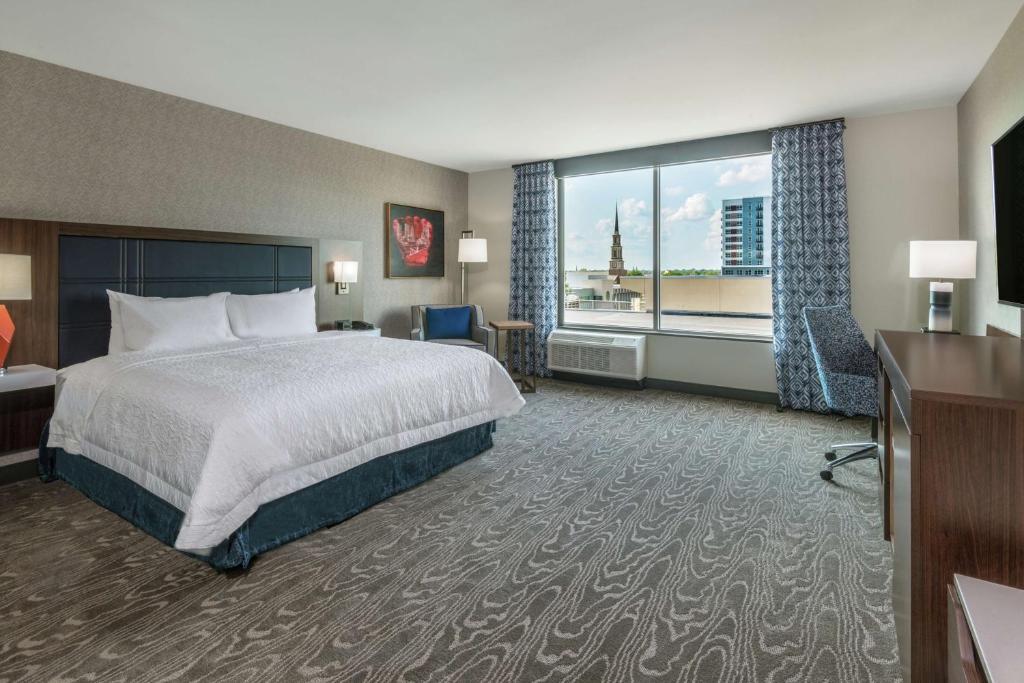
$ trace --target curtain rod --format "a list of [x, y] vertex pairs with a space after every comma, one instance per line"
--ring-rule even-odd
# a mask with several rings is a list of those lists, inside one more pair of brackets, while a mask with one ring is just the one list
[[534, 161], [524, 162], [512, 165], [511, 168], [514, 169], [518, 167], [536, 164], [545, 163], [555, 163], [556, 160], [552, 159], [541, 159]]
[[812, 121], [782, 126], [772, 127], [770, 130], [772, 132], [802, 127], [810, 125], [838, 122], [843, 124], [843, 128], [845, 129], [845, 117], [839, 117], [823, 120]]
[[[811, 125], [838, 122], [842, 124], [845, 130], [845, 117], [834, 118], [773, 127], [759, 131], [755, 131], [752, 133], [765, 132], [772, 132], [802, 127]], [[566, 159], [543, 159], [534, 161], [521, 163], [512, 165], [513, 169], [522, 166], [538, 163], [544, 163], [548, 162], [557, 163]], [[656, 145], [653, 147], [666, 147], [675, 144], [681, 144], [707, 142], [716, 138], [689, 140], [676, 143], [667, 143], [663, 145]], [[624, 150], [617, 150], [601, 153], [601, 152], [582, 156], [599, 156], [606, 154], [626, 153], [636, 151], [636, 149], [628, 149]], [[742, 133], [738, 134], [732, 134], [737, 136], [745, 134]], [[569, 157], [571, 159], [581, 157]], [[730, 137], [728, 135], [719, 137]]]

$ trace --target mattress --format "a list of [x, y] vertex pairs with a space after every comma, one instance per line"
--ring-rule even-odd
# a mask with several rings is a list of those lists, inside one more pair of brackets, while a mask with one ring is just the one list
[[469, 349], [367, 336], [325, 333], [301, 338], [239, 341], [181, 352], [133, 352], [97, 358], [60, 371], [60, 388], [46, 446], [84, 457], [119, 474], [183, 512], [183, 520], [173, 545], [180, 550], [201, 554], [223, 542], [262, 505], [335, 476], [385, 454], [396, 452], [517, 413], [524, 401], [502, 366], [490, 355]]

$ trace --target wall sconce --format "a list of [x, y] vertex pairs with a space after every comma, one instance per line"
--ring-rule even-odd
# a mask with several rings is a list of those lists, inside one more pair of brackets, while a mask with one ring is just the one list
[[349, 284], [358, 282], [358, 262], [352, 261], [333, 261], [331, 264], [331, 280], [335, 285], [335, 291], [336, 295], [349, 294], [350, 291]]

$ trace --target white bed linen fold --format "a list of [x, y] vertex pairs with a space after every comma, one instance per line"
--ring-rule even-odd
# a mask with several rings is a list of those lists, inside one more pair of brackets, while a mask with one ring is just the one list
[[475, 350], [426, 343], [330, 332], [301, 338], [238, 341], [186, 351], [131, 352], [98, 358], [60, 371], [61, 390], [50, 427], [49, 446], [79, 454], [121, 474], [186, 513], [174, 547], [204, 553], [231, 535], [260, 505], [336, 475], [372, 459], [515, 413], [525, 403], [506, 372], [493, 357]]

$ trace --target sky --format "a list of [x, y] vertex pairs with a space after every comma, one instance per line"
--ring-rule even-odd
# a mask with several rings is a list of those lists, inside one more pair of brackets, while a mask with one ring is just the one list
[[[661, 269], [684, 268], [721, 268], [721, 206], [724, 199], [771, 195], [771, 154], [697, 162], [661, 167]], [[572, 177], [564, 179], [565, 267], [570, 270], [585, 268], [607, 270], [615, 208], [617, 204], [625, 268], [653, 269], [653, 168], [628, 171]], [[765, 206], [766, 243], [770, 228], [770, 207]]]

